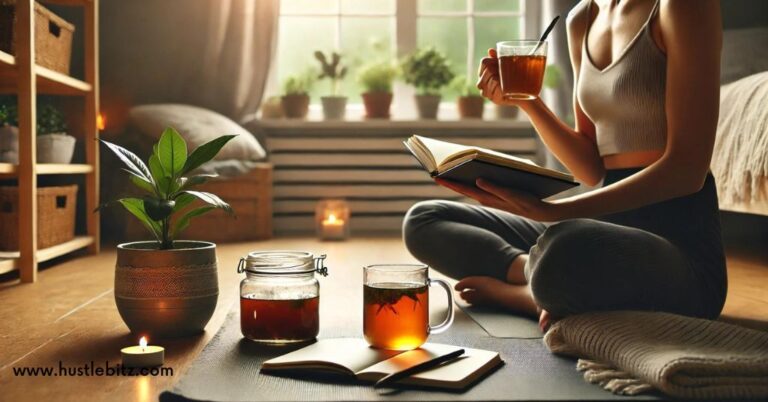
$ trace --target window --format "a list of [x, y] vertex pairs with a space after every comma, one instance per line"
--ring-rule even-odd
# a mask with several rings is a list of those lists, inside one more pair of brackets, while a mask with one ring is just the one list
[[[478, 60], [499, 40], [519, 39], [536, 30], [527, 20], [535, 21], [539, 0], [281, 0], [280, 21], [276, 67], [273, 79], [280, 84], [287, 77], [318, 67], [312, 54], [316, 50], [341, 52], [349, 71], [339, 91], [350, 98], [350, 103], [360, 103], [361, 88], [356, 81], [357, 70], [368, 61], [397, 58], [419, 47], [433, 46], [447, 55], [456, 74], [474, 77]], [[319, 97], [331, 93], [330, 82], [318, 82], [311, 93], [314, 103], [319, 103]], [[396, 89], [396, 100], [411, 93], [406, 89]], [[457, 95], [447, 88], [444, 92], [446, 101], [450, 101]]]

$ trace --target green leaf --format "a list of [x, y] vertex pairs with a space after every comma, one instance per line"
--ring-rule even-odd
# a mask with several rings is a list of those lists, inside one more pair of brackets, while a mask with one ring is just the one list
[[205, 192], [187, 190], [183, 193], [189, 194], [206, 203], [214, 207], [222, 209], [229, 213], [233, 212], [230, 205], [217, 196], [211, 193]]
[[196, 208], [187, 213], [181, 218], [176, 222], [173, 231], [173, 239], [177, 238], [178, 234], [179, 234], [188, 227], [192, 218], [202, 215], [216, 209], [215, 207], [211, 206], [206, 206], [202, 207]]
[[160, 163], [167, 175], [175, 178], [181, 175], [187, 159], [187, 147], [185, 141], [175, 129], [169, 127], [163, 132], [157, 145], [157, 153]]
[[198, 198], [190, 194], [184, 193], [180, 193], [174, 200], [176, 204], [175, 205], [173, 211], [174, 213], [179, 211], [183, 209], [189, 205]]
[[154, 221], [149, 217], [144, 209], [144, 204], [142, 199], [136, 198], [124, 198], [122, 199], [116, 200], [129, 212], [139, 219], [144, 225], [154, 236], [160, 242], [160, 237], [161, 229], [158, 223]]
[[155, 194], [156, 192], [155, 186], [150, 182], [139, 176], [131, 173], [130, 178], [131, 181], [135, 186], [152, 194]]
[[214, 158], [225, 144], [237, 136], [235, 135], [224, 135], [199, 146], [189, 155], [183, 168], [183, 174], [191, 171]]
[[199, 174], [201, 175], [196, 175], [186, 178], [182, 178], [182, 183], [179, 190], [185, 190], [204, 183], [211, 179], [219, 176], [216, 174]]
[[[150, 156], [148, 163], [149, 163], [149, 169], [154, 183], [157, 185], [163, 178], [168, 177], [165, 172], [163, 168], [157, 155], [154, 154]], [[159, 194], [164, 194], [160, 187], [156, 187]]]
[[109, 148], [127, 167], [131, 172], [141, 177], [151, 181], [151, 172], [140, 158], [130, 151], [118, 145], [100, 139], [98, 140]]
[[157, 186], [160, 190], [164, 197], [170, 197], [178, 191], [180, 187], [178, 183], [175, 179], [168, 177], [163, 177], [157, 182]]

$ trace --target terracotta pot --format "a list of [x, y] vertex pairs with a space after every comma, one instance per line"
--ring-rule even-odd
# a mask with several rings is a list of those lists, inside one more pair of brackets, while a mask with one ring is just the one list
[[304, 119], [308, 115], [310, 99], [308, 95], [304, 94], [296, 94], [292, 95], [286, 95], [281, 97], [281, 103], [285, 117], [290, 118], [295, 118]]
[[462, 96], [457, 99], [457, 104], [459, 115], [462, 119], [473, 118], [478, 119], [482, 119], [483, 114], [484, 110], [484, 99], [479, 96]]
[[339, 96], [327, 96], [325, 97], [321, 97], [324, 119], [327, 120], [337, 120], [344, 119], [346, 110], [347, 97]]
[[518, 114], [518, 109], [516, 106], [496, 105], [496, 115], [497, 119], [515, 119]]
[[114, 290], [117, 307], [121, 317], [131, 331], [138, 335], [149, 335], [154, 338], [187, 336], [202, 332], [214, 312], [218, 296], [216, 245], [212, 243], [199, 241], [174, 241], [177, 248], [170, 250], [158, 250], [156, 242], [143, 241], [117, 245], [117, 259]]
[[393, 93], [381, 92], [371, 92], [362, 94], [363, 101], [366, 112], [366, 118], [390, 118], [390, 108], [393, 97]]
[[415, 96], [417, 108], [421, 119], [436, 119], [441, 98], [441, 95], [417, 95]]
[[50, 163], [67, 164], [71, 163], [74, 152], [76, 138], [63, 133], [54, 133], [52, 134], [38, 135], [36, 139], [37, 155], [37, 161], [40, 163]]

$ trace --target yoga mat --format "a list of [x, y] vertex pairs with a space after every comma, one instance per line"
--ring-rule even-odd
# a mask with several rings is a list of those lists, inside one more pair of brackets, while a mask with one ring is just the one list
[[479, 307], [470, 305], [458, 298], [454, 301], [459, 307], [465, 313], [491, 336], [497, 338], [536, 339], [540, 339], [544, 336], [538, 326], [538, 322], [530, 318], [517, 316], [503, 310], [487, 307]]
[[[398, 391], [392, 394], [383, 394], [368, 385], [357, 383], [344, 377], [327, 374], [300, 374], [296, 377], [264, 375], [259, 372], [262, 361], [288, 352], [298, 347], [265, 347], [243, 339], [239, 326], [239, 307], [236, 306], [229, 314], [221, 329], [204, 349], [173, 389], [160, 394], [160, 401], [202, 400], [223, 401], [368, 401], [386, 400], [409, 401], [481, 400], [485, 401], [562, 400], [620, 400], [657, 399], [653, 396], [633, 397], [616, 396], [584, 381], [581, 374], [575, 370], [575, 360], [552, 355], [539, 339], [501, 339], [490, 337], [466, 315], [458, 310], [454, 326], [445, 333], [431, 336], [430, 341], [498, 351], [506, 363], [464, 392], [457, 392], [415, 388]], [[359, 316], [349, 309], [350, 300], [339, 300], [334, 305], [348, 304], [346, 308], [331, 316], [324, 315], [321, 307], [321, 337], [360, 336]]]

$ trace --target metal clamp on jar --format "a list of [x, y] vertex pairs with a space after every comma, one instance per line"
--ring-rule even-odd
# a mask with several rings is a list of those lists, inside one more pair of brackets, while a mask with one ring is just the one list
[[245, 338], [253, 341], [272, 344], [301, 342], [315, 339], [319, 332], [319, 284], [315, 272], [327, 277], [327, 269], [324, 265], [325, 255], [315, 257], [311, 252], [295, 251], [266, 251], [262, 252], [252, 252], [240, 259], [237, 269], [238, 273], [246, 272], [246, 278], [240, 282], [241, 330]]

